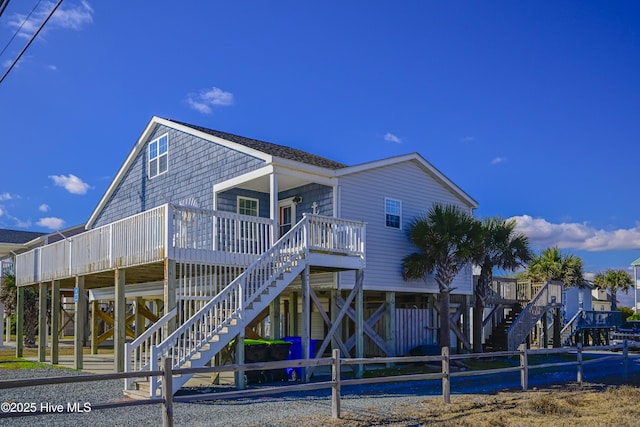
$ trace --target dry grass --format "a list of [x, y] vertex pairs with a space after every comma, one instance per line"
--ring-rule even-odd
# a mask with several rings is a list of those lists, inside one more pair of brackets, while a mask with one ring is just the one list
[[450, 404], [443, 403], [441, 398], [435, 397], [423, 400], [419, 406], [402, 404], [397, 405], [391, 413], [382, 414], [375, 408], [368, 408], [366, 413], [358, 413], [344, 412], [341, 420], [336, 420], [326, 417], [298, 420], [297, 424], [307, 426], [330, 426], [334, 427], [351, 426], [357, 427], [382, 425], [389, 426], [412, 426], [433, 425], [446, 427], [453, 426], [484, 427], [553, 426], [572, 426], [589, 427], [615, 425], [620, 427], [629, 426], [640, 426], [640, 388], [631, 386], [610, 386], [586, 384], [581, 387], [574, 385], [527, 392], [501, 392], [495, 395], [452, 395]]
[[[0, 359], [4, 358], [8, 358], [15, 357], [16, 352], [15, 348], [2, 348], [0, 351]], [[23, 350], [23, 358], [38, 357], [38, 352], [37, 348], [26, 348], [26, 346]], [[61, 346], [59, 349], [59, 355], [64, 356], [70, 356], [74, 354], [74, 348], [69, 346]], [[107, 348], [99, 348], [98, 351], [99, 354], [104, 354], [113, 353], [113, 349]], [[83, 354], [91, 354], [91, 349], [87, 347], [83, 347]], [[46, 353], [48, 358], [50, 356], [50, 349], [48, 348]]]

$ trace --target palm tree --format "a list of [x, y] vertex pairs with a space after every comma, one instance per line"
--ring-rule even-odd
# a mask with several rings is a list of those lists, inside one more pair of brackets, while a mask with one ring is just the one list
[[482, 327], [484, 310], [492, 281], [492, 273], [494, 268], [511, 271], [524, 266], [532, 259], [532, 254], [528, 244], [528, 238], [524, 234], [515, 232], [516, 221], [496, 217], [485, 219], [482, 224], [483, 237], [484, 241], [479, 257], [475, 259], [476, 264], [481, 267], [481, 272], [479, 277], [475, 295], [473, 343], [474, 352], [482, 353]]
[[408, 230], [408, 237], [418, 251], [411, 254], [404, 258], [402, 272], [404, 280], [421, 279], [425, 280], [427, 275], [435, 272], [435, 280], [439, 288], [440, 323], [439, 340], [441, 347], [448, 347], [450, 338], [449, 296], [452, 289], [451, 285], [458, 272], [474, 258], [482, 244], [482, 236], [480, 223], [460, 208], [450, 205], [435, 204], [426, 214], [413, 220]]
[[548, 248], [541, 251], [540, 255], [534, 256], [528, 267], [525, 276], [532, 280], [545, 282], [551, 280], [555, 280], [562, 281], [566, 287], [575, 286], [583, 286], [583, 267], [581, 258], [570, 254], [562, 254], [557, 246], [554, 247]]
[[621, 290], [628, 293], [632, 283], [632, 278], [625, 270], [612, 270], [611, 269], [598, 273], [594, 279], [594, 283], [599, 289], [608, 290], [611, 292], [612, 300], [611, 309], [616, 312], [617, 308], [617, 293]]

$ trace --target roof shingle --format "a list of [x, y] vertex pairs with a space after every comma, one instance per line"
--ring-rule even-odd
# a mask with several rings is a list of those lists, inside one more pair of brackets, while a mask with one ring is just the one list
[[252, 149], [277, 157], [300, 162], [311, 165], [335, 170], [347, 167], [347, 165], [310, 153], [297, 149], [281, 145], [240, 136], [178, 121], [166, 119], [173, 122], [232, 142], [240, 144]]
[[23, 244], [28, 242], [38, 237], [45, 235], [46, 233], [23, 231], [4, 229], [0, 229], [0, 243], [19, 244]]

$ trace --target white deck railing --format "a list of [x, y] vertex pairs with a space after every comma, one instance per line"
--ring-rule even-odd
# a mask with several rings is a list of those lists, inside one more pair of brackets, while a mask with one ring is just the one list
[[17, 255], [16, 260], [16, 281], [18, 285], [23, 285], [65, 278], [118, 268], [127, 267], [161, 261], [166, 258], [189, 261], [203, 261], [212, 260], [212, 253], [230, 255], [225, 260], [228, 264], [237, 261], [245, 266], [271, 246], [273, 220], [217, 211], [210, 211], [167, 204], [115, 222], [74, 236], [70, 238]]

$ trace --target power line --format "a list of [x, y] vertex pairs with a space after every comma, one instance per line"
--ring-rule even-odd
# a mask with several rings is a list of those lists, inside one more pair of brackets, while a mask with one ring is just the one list
[[[2, 56], [8, 47], [12, 42], [18, 34], [36, 9], [37, 9], [41, 2], [41, 0], [38, 0], [38, 1], [34, 7], [21, 23], [19, 27], [8, 42], [7, 43], [0, 53], [0, 57]], [[1, 12], [0, 10], [0, 14], [1, 16]]]
[[0, 0], [0, 16], [2, 15], [8, 5], [10, 0]]
[[44, 27], [54, 13], [61, 4], [63, 0], [59, 0], [52, 9], [45, 19], [32, 36], [24, 47], [5, 72], [0, 79], [0, 85], [9, 73], [17, 63], [28, 48], [35, 39], [40, 32]]

